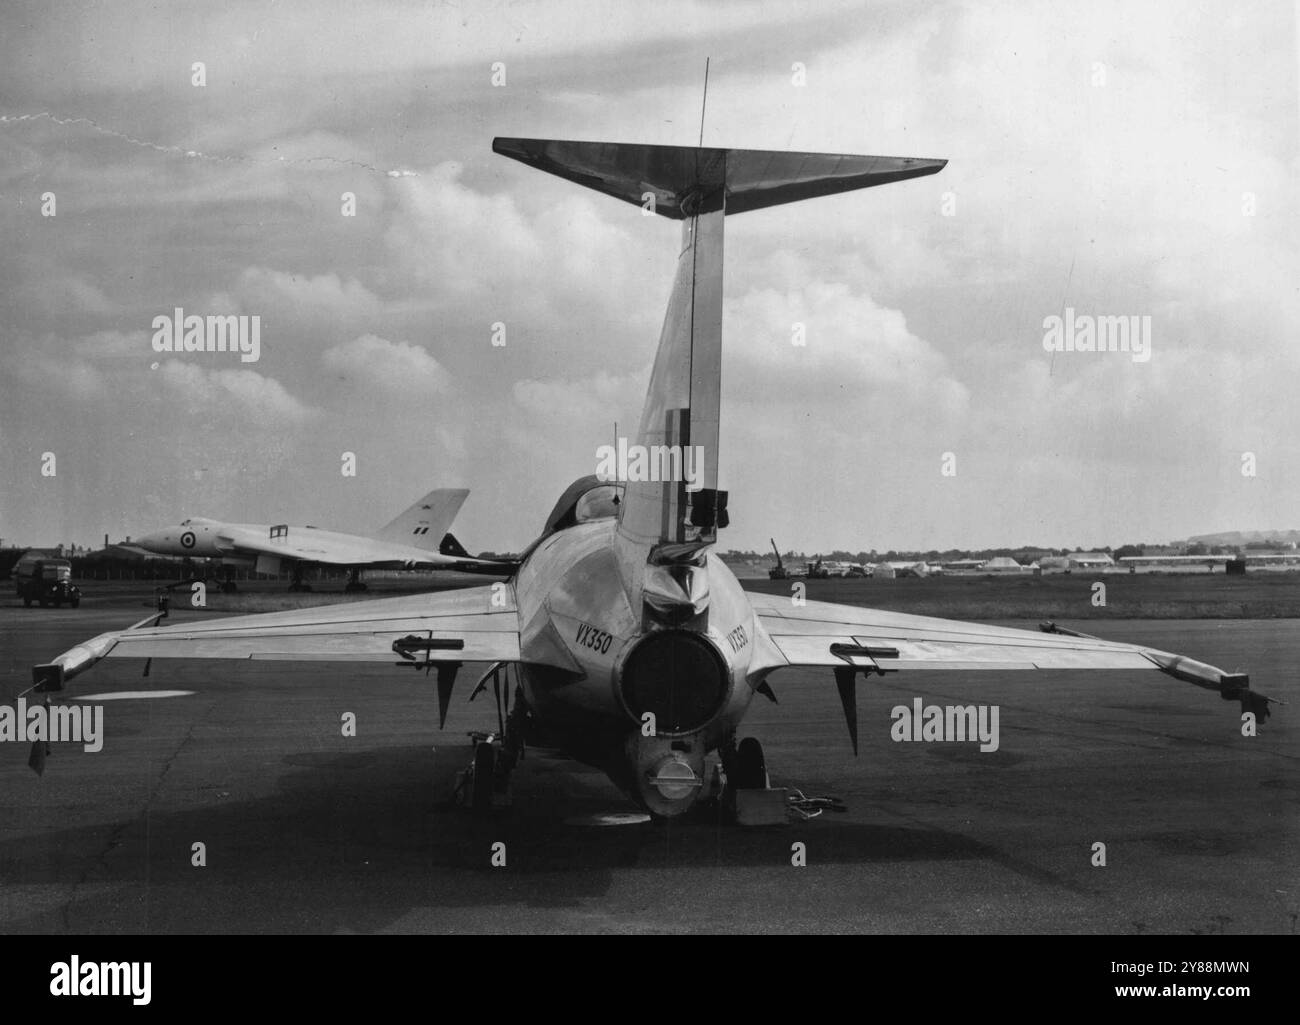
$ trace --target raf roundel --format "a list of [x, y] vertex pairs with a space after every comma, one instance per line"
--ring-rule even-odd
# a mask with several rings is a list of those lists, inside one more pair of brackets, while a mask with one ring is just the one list
[[194, 547], [196, 540], [194, 533], [189, 531], [187, 531], [181, 535], [180, 540], [182, 547], [189, 549]]

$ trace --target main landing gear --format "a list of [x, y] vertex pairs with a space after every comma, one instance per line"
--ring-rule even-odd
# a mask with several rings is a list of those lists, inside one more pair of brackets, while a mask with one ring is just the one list
[[723, 798], [730, 803], [734, 803], [735, 793], [740, 790], [766, 790], [770, 788], [770, 780], [761, 743], [756, 738], [746, 737], [737, 744], [733, 735], [719, 750], [726, 779], [726, 791]]
[[469, 734], [473, 748], [473, 757], [466, 769], [457, 774], [455, 788], [452, 795], [454, 803], [477, 813], [487, 812], [494, 807], [510, 807], [512, 800], [509, 778], [512, 768], [504, 746], [504, 738], [499, 734], [474, 731]]
[[788, 787], [772, 788], [761, 744], [756, 738], [748, 737], [735, 744], [734, 737], [720, 749], [726, 781], [722, 799], [724, 810], [736, 824], [744, 826], [762, 826], [783, 824], [791, 820], [805, 820], [819, 816], [825, 811], [846, 812], [848, 808], [840, 798], [831, 796], [806, 796], [803, 791]]
[[726, 785], [722, 797], [723, 812], [738, 825], [751, 826], [780, 825], [787, 821], [787, 790], [772, 788], [761, 743], [754, 737], [743, 738], [737, 745], [733, 736], [720, 749], [722, 768], [726, 778]]
[[351, 568], [349, 578], [344, 588], [344, 593], [349, 593], [364, 592], [368, 590], [367, 585], [361, 581], [360, 576], [361, 572], [359, 568]]
[[457, 775], [456, 784], [452, 797], [454, 802], [479, 814], [496, 807], [509, 807], [512, 803], [511, 774], [524, 756], [524, 731], [528, 713], [520, 692], [516, 692], [515, 706], [510, 708], [509, 683], [504, 666], [496, 666], [482, 681], [475, 695], [491, 680], [498, 712], [498, 731], [487, 733], [476, 731], [469, 733], [473, 750], [473, 757], [468, 767]]
[[234, 578], [234, 566], [224, 566], [225, 578], [220, 585], [220, 589], [221, 593], [236, 593], [237, 587]]

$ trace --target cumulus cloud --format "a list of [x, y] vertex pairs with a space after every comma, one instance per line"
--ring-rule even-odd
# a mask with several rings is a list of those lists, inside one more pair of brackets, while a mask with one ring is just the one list
[[299, 322], [311, 325], [344, 321], [350, 322], [375, 316], [381, 307], [381, 302], [365, 285], [355, 278], [343, 278], [338, 273], [330, 272], [313, 276], [255, 266], [243, 270], [235, 287], [243, 309], [264, 315], [271, 311], [279, 311]]
[[237, 419], [247, 419], [260, 424], [282, 424], [288, 426], [299, 426], [311, 420], [316, 414], [287, 391], [278, 381], [248, 369], [208, 369], [192, 363], [172, 359], [162, 362], [156, 372], [164, 388], [187, 403], [192, 411], [204, 416], [221, 415]]
[[[727, 218], [722, 475], [733, 492], [730, 543], [760, 546], [770, 523], [801, 545], [1011, 542], [1101, 543], [1140, 523], [1153, 541], [1205, 529], [1284, 522], [1297, 497], [1284, 442], [1300, 428], [1291, 394], [1300, 359], [1292, 338], [1300, 306], [1295, 248], [1293, 11], [1213, 3], [1093, 6], [990, 4], [840, 6], [816, 15], [782, 4], [671, 4], [647, 26], [642, 11], [522, 5], [487, 14], [367, 1], [344, 17], [296, 2], [187, 8], [162, 22], [148, 4], [32, 14], [23, 30], [0, 38], [0, 91], [13, 111], [58, 105], [78, 121], [4, 120], [0, 191], [29, 199], [0, 208], [3, 327], [11, 332], [0, 400], [8, 452], [81, 449], [105, 470], [97, 501], [71, 502], [79, 536], [99, 536], [104, 507], [129, 508], [140, 485], [197, 460], [238, 480], [248, 465], [263, 466], [268, 495], [289, 508], [305, 494], [326, 507], [302, 513], [329, 523], [383, 516], [364, 502], [406, 476], [432, 477], [461, 462], [484, 502], [477, 532], [493, 547], [520, 546], [541, 515], [527, 510], [590, 466], [590, 448], [638, 416], [673, 271], [681, 227], [490, 153], [492, 134], [690, 144], [699, 136], [700, 52], [713, 53], [705, 144], [951, 158], [941, 175]], [[208, 359], [133, 362], [139, 331], [172, 306], [263, 315], [263, 359], [254, 368]], [[1084, 313], [1152, 315], [1153, 360], [1043, 353], [1042, 320], [1069, 305]], [[341, 449], [358, 451], [374, 489], [329, 488]], [[1219, 471], [1250, 447], [1266, 469], [1252, 492]], [[208, 61], [209, 86], [195, 91], [174, 54]], [[6, 522], [44, 526], [38, 503], [3, 507]], [[30, 196], [58, 192], [58, 219], [39, 219]], [[67, 39], [96, 39], [95, 55], [68, 62]], [[944, 450], [957, 451], [960, 476], [945, 481], [936, 470]], [[1159, 493], [1196, 496], [1145, 520]], [[1224, 77], [1223, 54], [1248, 55], [1249, 71]], [[169, 447], [130, 445], [167, 423]], [[357, 193], [357, 217], [339, 216], [342, 192]], [[491, 63], [504, 61], [508, 86], [492, 88]], [[213, 423], [226, 428], [220, 457], [210, 454]], [[320, 486], [281, 478], [295, 466]], [[489, 347], [498, 321], [508, 344]]]
[[76, 342], [72, 348], [76, 353], [93, 359], [152, 358], [151, 335], [144, 331], [128, 331], [107, 330], [97, 332]]
[[946, 409], [962, 414], [970, 398], [965, 387], [953, 377], [947, 359], [910, 331], [902, 311], [885, 308], [866, 295], [856, 294], [843, 282], [823, 282], [782, 293], [771, 289], [757, 290], [726, 303], [723, 334], [733, 342], [728, 352], [728, 372], [737, 375], [730, 383], [743, 394], [771, 393], [806, 398], [833, 393], [837, 399], [874, 396], [880, 390], [901, 389], [913, 400], [940, 400]]
[[421, 346], [399, 341], [395, 342], [369, 334], [331, 348], [325, 352], [323, 359], [325, 368], [343, 377], [350, 386], [365, 388], [382, 395], [395, 395], [405, 397], [428, 397], [449, 393], [452, 382], [447, 370]]

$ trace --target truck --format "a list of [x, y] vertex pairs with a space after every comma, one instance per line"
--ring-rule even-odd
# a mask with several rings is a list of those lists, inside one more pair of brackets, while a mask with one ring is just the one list
[[15, 566], [14, 573], [17, 594], [23, 601], [24, 607], [29, 607], [37, 600], [42, 608], [52, 604], [57, 608], [66, 603], [73, 608], [79, 607], [82, 594], [80, 589], [71, 583], [71, 564], [67, 559], [41, 559], [22, 560]]

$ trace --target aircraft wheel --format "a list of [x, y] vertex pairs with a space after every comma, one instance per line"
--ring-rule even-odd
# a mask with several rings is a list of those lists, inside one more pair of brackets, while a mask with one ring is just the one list
[[234, 593], [238, 590], [236, 584], [232, 581], [225, 581], [221, 583], [220, 588], [221, 593]]
[[493, 790], [496, 759], [496, 750], [493, 744], [484, 742], [476, 747], [474, 757], [474, 768], [470, 806], [476, 813], [490, 810]]
[[756, 738], [746, 737], [740, 741], [736, 751], [734, 777], [729, 781], [733, 789], [766, 789], [768, 785], [768, 776], [761, 744]]
[[30, 608], [32, 604], [32, 599], [29, 597], [23, 597], [23, 604], [25, 608]]

